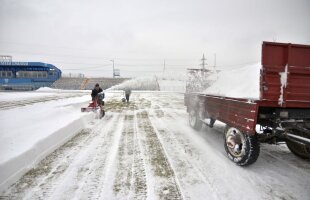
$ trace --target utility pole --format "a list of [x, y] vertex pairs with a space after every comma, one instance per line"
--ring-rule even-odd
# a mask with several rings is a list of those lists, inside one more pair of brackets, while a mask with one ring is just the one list
[[114, 68], [114, 59], [109, 61], [113, 62], [113, 79], [115, 77]]
[[164, 77], [166, 65], [165, 67], [165, 59], [164, 61], [163, 72], [163, 77]]
[[201, 58], [202, 64], [201, 65], [203, 70], [205, 70], [205, 66], [208, 64], [204, 61], [206, 61], [204, 54], [203, 55], [202, 60]]
[[214, 72], [216, 75], [216, 79], [218, 79], [218, 74], [216, 68], [216, 53], [214, 53]]
[[214, 68], [216, 68], [216, 53], [214, 53]]

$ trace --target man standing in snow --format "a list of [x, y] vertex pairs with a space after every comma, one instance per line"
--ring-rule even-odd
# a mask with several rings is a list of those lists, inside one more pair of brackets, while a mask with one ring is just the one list
[[127, 103], [129, 103], [129, 97], [131, 93], [131, 91], [128, 87], [126, 90], [125, 88], [125, 95]]

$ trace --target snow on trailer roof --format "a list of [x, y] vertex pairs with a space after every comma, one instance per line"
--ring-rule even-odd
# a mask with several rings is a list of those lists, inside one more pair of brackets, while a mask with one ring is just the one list
[[217, 76], [215, 81], [212, 85], [202, 92], [204, 94], [210, 95], [227, 97], [236, 98], [259, 100], [260, 96], [260, 71], [262, 67], [260, 62], [252, 65], [240, 66], [240, 67], [228, 70], [223, 70], [217, 74], [213, 74], [212, 76]]

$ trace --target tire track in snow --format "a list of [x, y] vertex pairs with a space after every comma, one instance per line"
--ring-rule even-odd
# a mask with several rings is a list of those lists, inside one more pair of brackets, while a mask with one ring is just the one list
[[140, 142], [139, 135], [137, 131], [137, 119], [135, 114], [134, 116], [134, 161], [132, 171], [133, 176], [132, 181], [131, 193], [133, 193], [129, 196], [133, 198], [131, 199], [146, 199], [147, 195], [147, 187], [146, 172], [145, 161], [142, 157], [142, 148]]
[[106, 189], [105, 179], [108, 174], [107, 170], [109, 167], [107, 161], [109, 158], [115, 139], [117, 142], [117, 133], [114, 128], [115, 128], [120, 120], [122, 120], [122, 115], [117, 114], [109, 120], [107, 124], [103, 123], [98, 124], [94, 129], [96, 136], [92, 143], [87, 146], [84, 152], [80, 152], [80, 157], [71, 164], [71, 168], [66, 175], [60, 187], [55, 191], [52, 199], [66, 199], [70, 198], [87, 199], [100, 199], [102, 190]]
[[134, 113], [128, 114], [128, 110], [126, 116], [125, 114], [124, 128], [122, 132], [122, 136], [119, 147], [118, 156], [117, 171], [114, 185], [113, 189], [118, 199], [123, 199], [128, 198], [128, 194], [130, 199], [146, 199], [146, 184], [145, 171], [139, 145], [137, 143], [137, 137], [134, 125]]
[[[193, 154], [199, 155], [187, 142], [182, 139], [178, 137], [176, 133], [165, 125], [168, 122], [165, 122], [161, 115], [158, 116], [158, 109], [152, 111], [155, 113], [150, 117], [151, 121], [154, 126], [159, 138], [164, 145], [163, 145], [167, 153], [167, 155], [179, 181], [185, 199], [221, 199], [217, 194], [219, 190], [214, 184], [215, 180], [210, 174], [206, 174], [204, 170], [195, 162], [196, 157]], [[160, 113], [165, 112], [161, 110]], [[205, 187], [208, 185], [210, 187]], [[203, 194], [208, 194], [207, 196]], [[189, 190], [187, 189], [192, 188]]]
[[163, 148], [153, 127], [151, 123], [147, 111], [142, 111], [137, 113], [138, 129], [141, 144], [144, 148], [143, 149], [143, 153], [147, 167], [149, 167], [149, 173], [147, 173], [148, 192], [148, 196], [152, 196], [154, 195], [161, 199], [183, 199], [181, 192], [176, 180], [175, 174], [173, 170], [170, 165], [169, 161], [166, 156]]

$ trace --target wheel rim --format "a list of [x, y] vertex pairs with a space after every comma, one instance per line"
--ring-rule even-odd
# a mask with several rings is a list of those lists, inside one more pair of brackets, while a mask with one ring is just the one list
[[243, 157], [245, 154], [245, 148], [246, 146], [244, 134], [237, 129], [235, 128], [230, 128], [226, 133], [226, 145], [229, 152], [229, 153], [235, 157]]
[[196, 117], [196, 112], [193, 110], [191, 110], [189, 114], [189, 122], [192, 127], [194, 127], [196, 123], [197, 118]]

